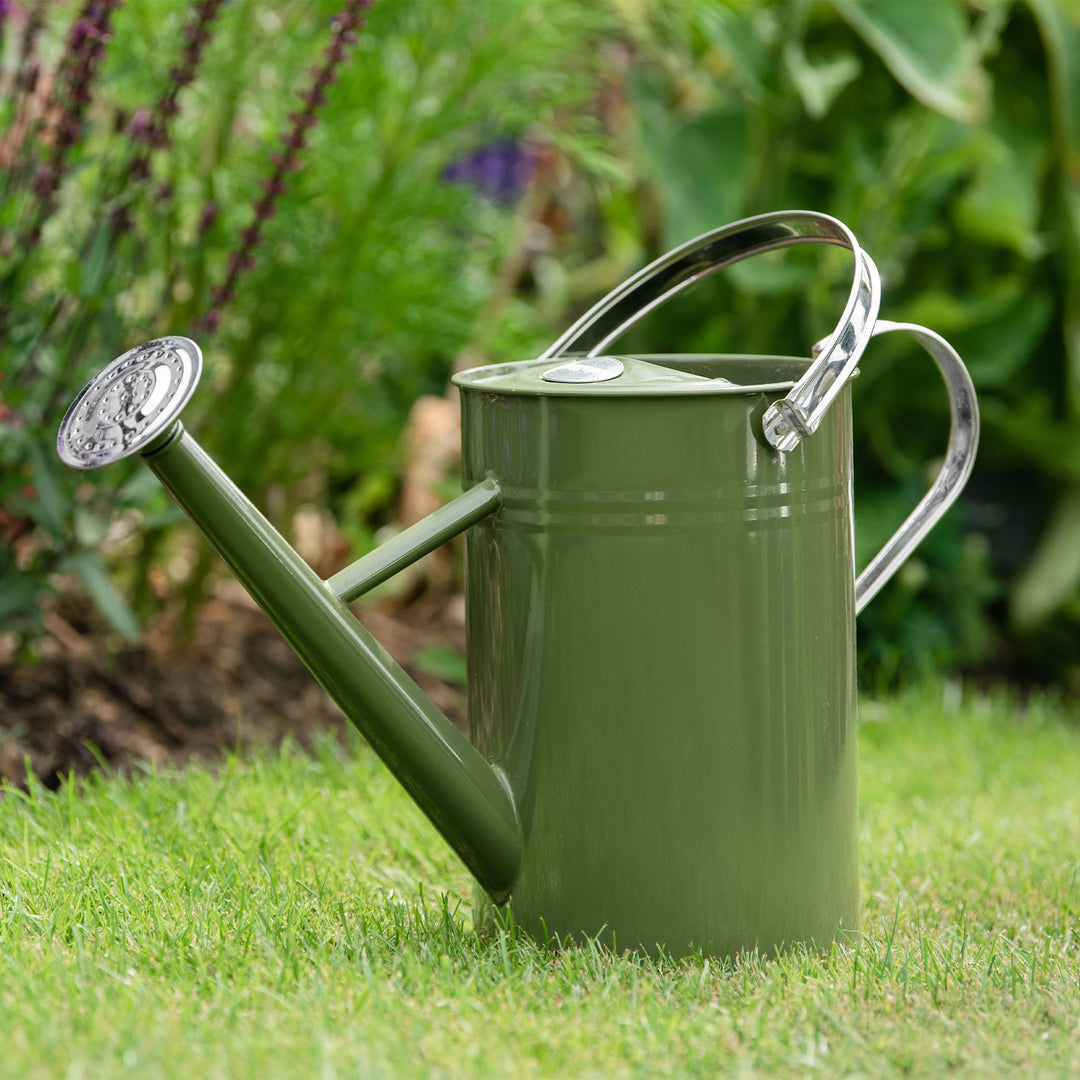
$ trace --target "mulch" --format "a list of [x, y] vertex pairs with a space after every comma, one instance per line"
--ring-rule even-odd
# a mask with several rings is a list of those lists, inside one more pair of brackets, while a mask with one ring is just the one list
[[[80, 777], [101, 766], [123, 770], [136, 760], [164, 766], [220, 756], [225, 750], [277, 745], [287, 737], [306, 747], [321, 733], [341, 729], [348, 724], [273, 627], [238, 586], [223, 589], [203, 606], [187, 643], [179, 646], [175, 618], [167, 614], [147, 629], [139, 647], [108, 648], [108, 634], [81, 628], [82, 620], [59, 608], [46, 616], [47, 636], [37, 645], [38, 659], [28, 665], [0, 655], [0, 779], [25, 788], [28, 769], [46, 786], [55, 789], [70, 776]], [[400, 602], [356, 610], [364, 624], [455, 723], [464, 723], [463, 690], [415, 667], [416, 656], [432, 645], [464, 652], [464, 605], [461, 596], [447, 596], [403, 606]]]

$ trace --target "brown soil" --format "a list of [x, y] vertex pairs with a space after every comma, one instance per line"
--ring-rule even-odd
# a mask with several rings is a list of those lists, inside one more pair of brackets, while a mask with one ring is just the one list
[[[237, 586], [218, 595], [203, 607], [187, 647], [178, 648], [175, 620], [167, 616], [147, 630], [142, 646], [111, 652], [103, 645], [106, 635], [75, 629], [81, 621], [59, 611], [49, 613], [39, 661], [20, 666], [11, 658], [0, 658], [0, 778], [24, 787], [28, 768], [46, 785], [55, 788], [70, 775], [81, 776], [102, 763], [122, 769], [133, 760], [181, 764], [194, 756], [213, 757], [228, 748], [274, 745], [288, 736], [305, 746], [319, 733], [345, 727], [346, 721], [267, 620]], [[416, 655], [434, 645], [464, 652], [463, 600], [458, 596], [437, 601], [360, 609], [360, 619], [445, 712], [460, 724], [463, 713], [463, 691], [415, 667]]]

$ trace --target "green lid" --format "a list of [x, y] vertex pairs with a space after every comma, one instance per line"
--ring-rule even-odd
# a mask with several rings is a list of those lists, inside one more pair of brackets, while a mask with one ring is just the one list
[[766, 392], [786, 392], [806, 369], [811, 361], [789, 357], [695, 354], [651, 354], [646, 356], [559, 357], [479, 367], [456, 374], [452, 381], [461, 388], [489, 393], [516, 395], [621, 395], [640, 396], [761, 393]]

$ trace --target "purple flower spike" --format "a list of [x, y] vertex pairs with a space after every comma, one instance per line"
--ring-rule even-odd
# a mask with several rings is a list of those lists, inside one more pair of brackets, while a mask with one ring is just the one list
[[[38, 200], [27, 221], [18, 229], [17, 246], [25, 248], [36, 244], [44, 224], [55, 212], [59, 204], [58, 191], [69, 170], [68, 152], [82, 136], [85, 112], [91, 100], [95, 79], [107, 45], [111, 38], [111, 15], [121, 0], [86, 0], [69, 29], [65, 50], [57, 69], [51, 100], [48, 107], [51, 121], [43, 130], [43, 140], [48, 147], [44, 162], [35, 172], [32, 189]], [[28, 56], [32, 45], [32, 35], [24, 40], [24, 55], [33, 79], [21, 87], [24, 93], [32, 91], [37, 82], [39, 65]]]
[[167, 148], [172, 140], [169, 131], [170, 123], [181, 111], [177, 100], [180, 90], [194, 81], [206, 46], [211, 39], [213, 24], [226, 0], [200, 0], [193, 6], [192, 15], [181, 34], [186, 43], [181, 55], [181, 62], [170, 70], [170, 86], [158, 99], [151, 110], [141, 109], [134, 114], [128, 132], [133, 141], [144, 146], [130, 170], [135, 179], [145, 179], [149, 174], [149, 150]]
[[144, 108], [137, 110], [132, 116], [128, 126], [128, 134], [135, 142], [150, 143], [153, 129], [150, 111]]
[[[237, 279], [255, 265], [255, 252], [262, 240], [263, 225], [277, 213], [277, 200], [289, 190], [286, 176], [301, 169], [300, 153], [307, 147], [307, 134], [317, 123], [317, 110], [325, 103], [327, 87], [336, 79], [336, 70], [346, 56], [348, 47], [356, 42], [356, 31], [364, 25], [363, 12], [370, 7], [371, 0], [345, 0], [331, 27], [331, 41], [325, 50], [322, 64], [312, 69], [312, 85], [301, 97], [301, 108], [289, 114], [290, 125], [282, 139], [281, 150], [271, 154], [271, 175], [260, 183], [264, 192], [254, 205], [254, 220], [241, 233], [239, 246], [231, 255], [223, 284], [212, 289], [212, 307], [197, 326], [202, 333], [212, 332], [220, 324], [221, 310], [234, 296]], [[208, 229], [217, 213], [210, 215], [208, 206], [203, 218], [204, 230]]]

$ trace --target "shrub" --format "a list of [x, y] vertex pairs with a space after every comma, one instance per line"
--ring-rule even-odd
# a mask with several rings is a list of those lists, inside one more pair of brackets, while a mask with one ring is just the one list
[[[253, 497], [264, 503], [270, 486], [318, 500], [331, 490], [369, 516], [383, 508], [393, 490], [396, 440], [412, 399], [425, 389], [440, 392], [457, 355], [492, 336], [482, 318], [503, 264], [522, 244], [512, 205], [479, 198], [474, 186], [453, 181], [451, 167], [501, 139], [529, 164], [530, 145], [580, 172], [583, 157], [602, 168], [587, 110], [603, 59], [596, 42], [608, 16], [575, 3], [382, 3], [365, 15], [358, 0], [224, 5], [214, 0], [87, 0], [81, 5], [2, 6], [0, 244], [0, 410], [0, 626], [31, 636], [40, 628], [41, 596], [62, 574], [76, 573], [115, 629], [131, 638], [138, 632], [135, 613], [93, 552], [120, 510], [136, 512], [146, 545], [128, 575], [141, 581], [156, 547], [176, 521], [161, 493], [139, 472], [75, 475], [59, 466], [51, 445], [64, 407], [91, 371], [137, 342], [166, 332], [198, 338], [208, 359], [204, 386], [185, 419]], [[510, 320], [509, 342], [532, 342], [539, 319]], [[191, 578], [197, 596], [205, 566]]]
[[[1080, 160], [1080, 9], [1068, 0], [909, 3], [904, 0], [836, 0], [830, 3], [732, 3], [659, 5], [648, 23], [628, 25], [641, 59], [629, 66], [625, 150], [642, 182], [635, 197], [608, 204], [609, 235], [643, 234], [656, 252], [721, 222], [780, 208], [803, 207], [830, 212], [848, 224], [882, 269], [884, 318], [923, 323], [950, 338], [967, 362], [978, 391], [984, 424], [979, 459], [967, 494], [860, 620], [861, 675], [887, 681], [928, 668], [986, 667], [1020, 674], [1042, 650], [1029, 647], [1053, 625], [1054, 661], [1038, 672], [1080, 685], [1080, 454], [1080, 334], [1080, 193], [1076, 163]], [[854, 386], [857, 549], [865, 563], [926, 489], [928, 465], [943, 452], [949, 422], [945, 397], [930, 359], [909, 344], [885, 340], [870, 346]], [[761, 259], [734, 267], [735, 297], [705, 287], [658, 313], [632, 340], [639, 348], [802, 354], [833, 326], [851, 276], [846, 262], [814, 249], [807, 258]]]

